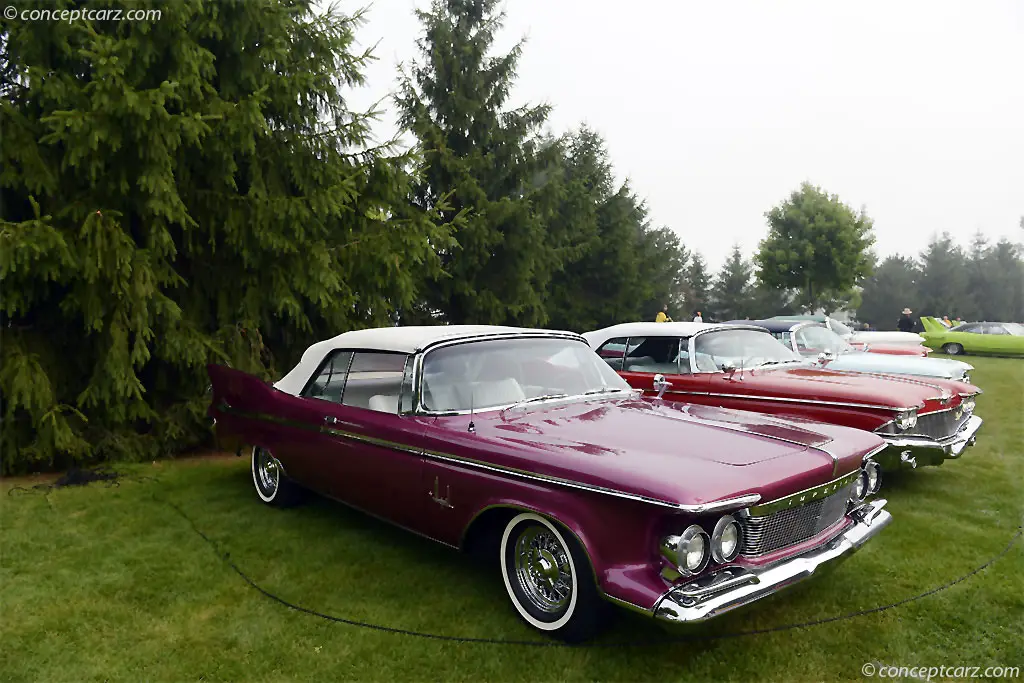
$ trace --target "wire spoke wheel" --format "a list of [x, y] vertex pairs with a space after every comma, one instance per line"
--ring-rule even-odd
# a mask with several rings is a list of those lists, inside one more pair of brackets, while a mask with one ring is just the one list
[[551, 531], [538, 525], [531, 525], [523, 530], [516, 541], [514, 551], [515, 577], [525, 597], [531, 602], [533, 606], [545, 614], [558, 615], [564, 612], [570, 603], [573, 591], [573, 578], [567, 550]]
[[254, 469], [256, 484], [260, 491], [264, 496], [269, 498], [273, 497], [279, 487], [280, 479], [280, 468], [276, 459], [267, 451], [263, 449], [256, 449], [254, 456]]

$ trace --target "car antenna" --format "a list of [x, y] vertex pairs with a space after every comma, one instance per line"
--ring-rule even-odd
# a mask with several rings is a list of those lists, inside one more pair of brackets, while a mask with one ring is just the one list
[[476, 429], [474, 421], [474, 409], [475, 387], [471, 386], [471, 398], [470, 415], [470, 419], [468, 427], [468, 432], [475, 433]]

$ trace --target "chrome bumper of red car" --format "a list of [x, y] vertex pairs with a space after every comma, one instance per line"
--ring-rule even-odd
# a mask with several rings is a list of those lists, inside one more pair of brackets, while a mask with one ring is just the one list
[[972, 415], [953, 436], [938, 440], [925, 437], [917, 437], [894, 435], [881, 435], [887, 441], [887, 448], [875, 458], [883, 468], [891, 470], [903, 467], [915, 468], [920, 465], [937, 465], [948, 459], [958, 458], [966, 448], [974, 444], [976, 440], [976, 435], [984, 420], [976, 415]]
[[654, 607], [654, 616], [661, 621], [681, 624], [705, 621], [773, 594], [813, 575], [827, 565], [832, 565], [846, 558], [890, 523], [893, 517], [883, 508], [886, 503], [884, 498], [868, 503], [852, 513], [855, 522], [842, 533], [822, 546], [796, 557], [760, 570], [728, 567], [698, 580], [672, 589], [662, 596]]

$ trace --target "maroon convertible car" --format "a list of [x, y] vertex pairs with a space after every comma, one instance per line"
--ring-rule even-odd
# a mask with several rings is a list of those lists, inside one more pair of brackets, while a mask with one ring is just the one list
[[498, 566], [515, 609], [528, 625], [573, 642], [596, 632], [606, 600], [668, 622], [700, 622], [779, 591], [854, 551], [892, 521], [882, 499], [866, 500], [881, 484], [873, 457], [885, 444], [878, 435], [855, 429], [718, 408], [643, 399], [575, 334], [499, 327], [443, 326], [356, 330], [310, 346], [296, 367], [273, 386], [239, 371], [211, 364], [213, 400], [210, 410], [222, 445], [250, 447], [252, 477], [259, 499], [274, 506], [293, 502], [308, 488], [454, 547], [477, 550]]

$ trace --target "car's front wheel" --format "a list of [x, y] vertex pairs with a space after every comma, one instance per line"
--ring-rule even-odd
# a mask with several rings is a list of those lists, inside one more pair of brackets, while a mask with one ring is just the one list
[[264, 503], [279, 507], [287, 507], [295, 504], [300, 501], [302, 492], [300, 487], [286, 477], [280, 462], [272, 454], [268, 449], [257, 446], [252, 449], [251, 462], [252, 478], [258, 495]]
[[588, 558], [577, 540], [568, 532], [560, 529], [548, 519], [533, 513], [522, 513], [513, 517], [506, 525], [500, 543], [500, 561], [504, 583], [513, 604], [521, 617], [531, 626], [568, 642], [578, 642], [593, 636], [601, 628], [606, 605], [598, 592]]
[[962, 345], [955, 343], [946, 343], [942, 348], [944, 353], [951, 355], [959, 355], [965, 353]]

